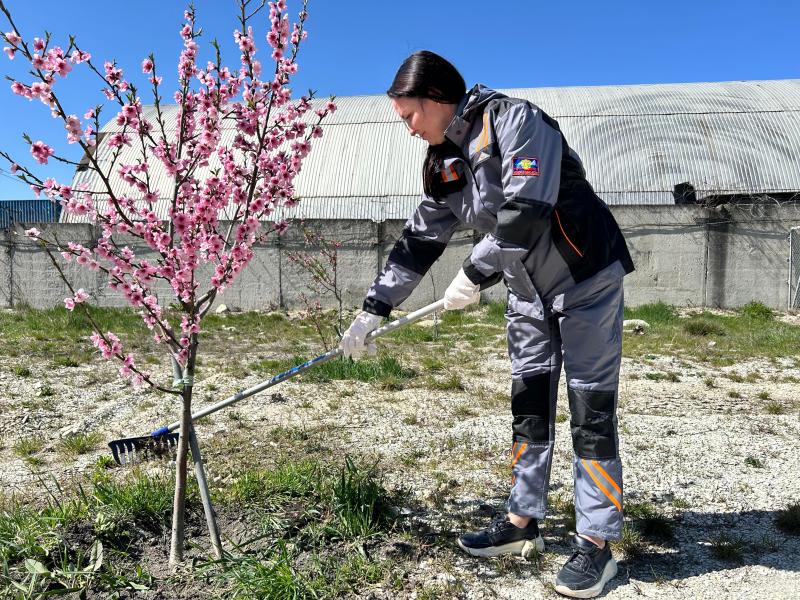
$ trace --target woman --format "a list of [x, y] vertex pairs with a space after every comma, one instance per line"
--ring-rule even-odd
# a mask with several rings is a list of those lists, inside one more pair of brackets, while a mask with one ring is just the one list
[[361, 311], [340, 342], [345, 355], [356, 358], [364, 351], [364, 337], [407, 298], [442, 252], [459, 223], [486, 234], [476, 245], [445, 292], [445, 309], [460, 309], [479, 300], [479, 290], [502, 277], [508, 288], [507, 329], [512, 372], [512, 480], [506, 513], [482, 530], [462, 535], [457, 544], [474, 556], [525, 555], [544, 547], [536, 522], [544, 518], [553, 448], [557, 390], [562, 361], [565, 367], [571, 416], [577, 533], [573, 553], [558, 575], [555, 590], [565, 595], [584, 598], [598, 595], [617, 568], [606, 541], [620, 539], [622, 527], [622, 474], [618, 451], [616, 408], [620, 361], [624, 275], [634, 270], [632, 260], [613, 216], [588, 183], [579, 157], [568, 145], [556, 121], [530, 102], [508, 97], [478, 84], [467, 92], [463, 78], [449, 62], [432, 52], [420, 51], [403, 61], [388, 92], [392, 105], [409, 130], [429, 143], [423, 170], [424, 196], [368, 293]]

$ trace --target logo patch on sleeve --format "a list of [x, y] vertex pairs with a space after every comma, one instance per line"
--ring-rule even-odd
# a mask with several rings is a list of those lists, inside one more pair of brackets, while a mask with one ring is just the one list
[[512, 176], [540, 176], [539, 159], [534, 157], [514, 157], [513, 158], [513, 167]]

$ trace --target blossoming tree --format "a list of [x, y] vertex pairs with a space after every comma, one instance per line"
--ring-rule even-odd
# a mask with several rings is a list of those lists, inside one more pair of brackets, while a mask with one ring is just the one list
[[[63, 302], [69, 311], [81, 306], [95, 329], [90, 339], [104, 358], [118, 362], [121, 376], [180, 398], [182, 407], [177, 460], [170, 563], [182, 561], [186, 471], [194, 376], [202, 321], [217, 296], [230, 286], [252, 259], [254, 243], [272, 231], [262, 227], [262, 220], [277, 208], [295, 204], [294, 180], [311, 148], [312, 139], [322, 135], [321, 121], [336, 108], [332, 100], [312, 105], [312, 94], [294, 98], [288, 83], [297, 70], [297, 52], [306, 35], [307, 0], [303, 4], [297, 22], [290, 23], [286, 0], [238, 0], [240, 25], [233, 35], [241, 55], [239, 68], [231, 69], [222, 64], [220, 44], [212, 42], [215, 58], [204, 66], [198, 65], [199, 35], [194, 6], [186, 10], [180, 34], [184, 42], [178, 63], [177, 112], [171, 128], [161, 98], [162, 79], [152, 54], [141, 65], [152, 91], [153, 107], [145, 111], [137, 88], [114, 61], [105, 61], [101, 68], [73, 37], [65, 48], [54, 43], [49, 34], [29, 40], [18, 28], [3, 0], [0, 5], [11, 29], [2, 35], [8, 59], [25, 61], [31, 67], [25, 78], [11, 78], [11, 92], [29, 100], [40, 100], [64, 126], [68, 143], [80, 145], [96, 184], [80, 187], [38, 176], [1, 151], [19, 178], [71, 214], [82, 216], [97, 226], [101, 234], [92, 248], [46, 235], [32, 227], [25, 233], [45, 247], [71, 293]], [[106, 274], [108, 287], [122, 295], [140, 314], [155, 343], [162, 345], [172, 358], [174, 386], [160, 385], [113, 332], [99, 330], [87, 305], [88, 294], [68, 282], [59, 261], [71, 261]], [[102, 104], [85, 108], [82, 119], [60, 101], [58, 91], [63, 81], [77, 67], [87, 68], [100, 79], [107, 106], [116, 107], [115, 130], [103, 141], [111, 157], [101, 161], [98, 157]], [[252, 23], [268, 14], [266, 41], [272, 54], [269, 70], [259, 61]], [[32, 158], [42, 166], [54, 159], [70, 162], [47, 143], [26, 137]], [[119, 240], [130, 235], [150, 250], [146, 259]], [[169, 189], [157, 188], [152, 172], [162, 168], [169, 177]], [[180, 323], [169, 321], [164, 305], [177, 302]], [[124, 148], [136, 149], [136, 160], [122, 161]], [[288, 223], [279, 220], [270, 229], [281, 235]], [[114, 176], [125, 182], [125, 193], [120, 193]]]

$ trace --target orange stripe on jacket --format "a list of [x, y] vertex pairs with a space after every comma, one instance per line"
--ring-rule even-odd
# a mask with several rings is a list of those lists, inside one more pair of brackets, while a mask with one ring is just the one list
[[562, 225], [558, 211], [554, 209], [558, 224], [562, 234], [566, 240], [576, 253], [581, 257], [583, 257], [583, 254], [577, 247], [570, 239], [567, 235]]

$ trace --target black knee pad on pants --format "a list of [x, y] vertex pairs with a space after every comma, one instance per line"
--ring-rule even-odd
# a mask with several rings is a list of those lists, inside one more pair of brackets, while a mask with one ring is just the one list
[[618, 457], [616, 433], [614, 423], [614, 413], [616, 392], [610, 391], [591, 391], [568, 388], [568, 396], [571, 414], [571, 430], [575, 454], [580, 458], [595, 459], [609, 459]]
[[512, 381], [512, 408], [513, 422], [512, 426], [515, 439], [519, 438], [531, 442], [546, 442], [550, 440], [550, 385], [551, 375], [548, 373]]

